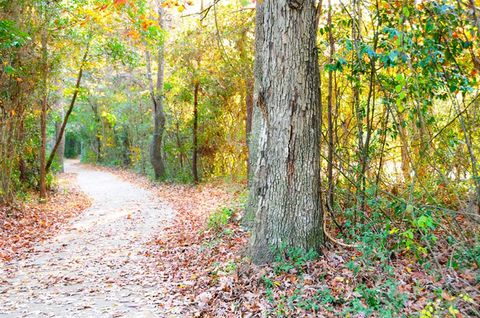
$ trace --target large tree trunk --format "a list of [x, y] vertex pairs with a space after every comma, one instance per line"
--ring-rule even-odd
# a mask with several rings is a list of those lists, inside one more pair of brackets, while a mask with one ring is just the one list
[[[158, 49], [157, 61], [158, 65], [157, 75], [156, 92], [154, 92], [151, 71], [150, 55], [147, 50], [147, 76], [149, 77], [150, 91], [153, 103], [154, 128], [151, 149], [151, 161], [154, 171], [156, 179], [165, 179], [165, 166], [162, 154], [162, 143], [166, 120], [163, 103], [164, 70], [164, 44], [162, 43]], [[159, 16], [158, 21], [160, 27], [163, 28], [163, 14], [164, 16], [163, 8], [159, 5], [158, 12]]]
[[256, 17], [261, 29], [257, 36], [257, 56], [255, 73], [256, 87], [255, 106], [260, 112], [260, 125], [253, 127], [253, 134], [259, 136], [254, 178], [250, 189], [252, 193], [250, 206], [255, 207], [255, 224], [251, 242], [251, 257], [256, 264], [272, 260], [275, 249], [283, 247], [297, 247], [307, 250], [319, 250], [323, 243], [323, 230], [322, 225], [323, 215], [320, 192], [320, 127], [321, 115], [318, 61], [316, 43], [316, 9], [314, 0], [265, 0], [258, 4], [260, 14]]

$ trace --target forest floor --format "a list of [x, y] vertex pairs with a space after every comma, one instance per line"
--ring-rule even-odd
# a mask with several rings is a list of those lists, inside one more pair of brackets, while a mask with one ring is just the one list
[[[373, 253], [373, 258], [366, 258], [365, 251], [337, 248], [325, 249], [319, 258], [285, 251], [276, 262], [268, 266], [254, 266], [244, 256], [249, 234], [240, 224], [242, 185], [215, 183], [202, 184], [195, 186], [153, 183], [146, 178], [127, 171], [84, 165], [69, 161], [60, 179], [64, 184], [43, 208], [36, 205], [24, 206], [24, 215], [5, 218], [17, 222], [0, 226], [0, 307], [0, 317], [275, 317], [363, 317], [372, 316], [469, 317], [478, 314], [480, 301], [478, 267], [449, 270], [440, 275], [427, 270], [410, 255], [394, 251], [385, 259]], [[91, 199], [91, 207], [80, 213], [89, 203], [82, 191]], [[443, 267], [446, 261], [442, 255], [436, 256]]]
[[[336, 245], [325, 246], [320, 257], [285, 250], [273, 264], [262, 266], [253, 265], [245, 256], [249, 234], [241, 225], [243, 185], [203, 184], [192, 186], [153, 183], [146, 178], [125, 170], [109, 170], [118, 176], [151, 191], [174, 208], [177, 214], [171, 225], [164, 228], [149, 245], [147, 255], [156, 263], [159, 282], [163, 292], [161, 307], [166, 317], [399, 317], [467, 317], [480, 316], [480, 272], [475, 262], [455, 269], [448, 268], [447, 264], [455, 251], [454, 247], [442, 244], [442, 248], [430, 255], [441, 268], [440, 272], [427, 266], [427, 259], [419, 260], [407, 251], [391, 248], [386, 256], [378, 246], [370, 245], [357, 249], [345, 249]], [[465, 230], [472, 225], [464, 219], [461, 223]], [[438, 236], [447, 237], [446, 233], [438, 232]]]

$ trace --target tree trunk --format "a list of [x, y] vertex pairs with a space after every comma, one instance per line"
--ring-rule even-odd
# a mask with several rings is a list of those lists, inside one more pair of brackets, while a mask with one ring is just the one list
[[[166, 120], [163, 103], [164, 70], [164, 44], [159, 46], [157, 57], [158, 68], [157, 73], [156, 92], [154, 91], [151, 70], [150, 55], [147, 50], [147, 74], [150, 85], [150, 92], [153, 104], [154, 128], [151, 149], [151, 161], [154, 171], [156, 180], [160, 180], [165, 178], [165, 166], [162, 154], [162, 143]], [[162, 29], [164, 27], [163, 18], [164, 13], [163, 8], [159, 5], [158, 12], [159, 17], [158, 20], [159, 25]]]
[[[58, 135], [63, 138], [67, 123], [75, 105], [76, 99], [78, 95], [81, 81], [83, 74], [83, 68], [85, 65], [89, 52], [91, 36], [88, 41], [86, 49], [84, 54], [82, 60], [77, 78], [76, 84], [69, 107], [66, 113], [59, 131]], [[54, 159], [55, 155], [60, 144], [61, 139], [57, 139], [46, 164], [46, 171], [48, 172]]]
[[40, 164], [40, 199], [45, 200], [46, 198], [46, 176], [47, 172], [46, 165], [46, 145], [47, 141], [46, 134], [47, 107], [48, 97], [47, 76], [48, 78], [48, 52], [47, 43], [48, 41], [47, 26], [44, 26], [44, 30], [42, 31], [41, 42], [42, 57], [43, 63], [42, 86], [41, 118], [40, 128], [41, 132]]
[[[27, 173], [27, 169], [25, 161], [23, 157], [24, 156], [20, 156], [19, 161], [19, 179], [22, 183], [26, 183], [28, 178]], [[19, 123], [19, 141], [20, 143], [24, 143], [25, 137], [25, 131], [24, 122], [22, 118]]]
[[91, 100], [89, 97], [87, 100], [92, 110], [94, 116], [95, 122], [95, 141], [94, 150], [96, 154], [96, 163], [100, 163], [102, 159], [101, 152], [102, 151], [101, 136], [100, 127], [102, 126], [102, 122], [101, 118], [99, 114], [98, 106], [95, 100]]
[[[334, 205], [334, 191], [333, 168], [334, 141], [333, 126], [333, 71], [331, 68], [328, 73], [328, 87], [327, 108], [328, 130], [328, 156], [327, 169], [328, 189], [326, 201], [326, 206], [330, 213], [333, 213]], [[328, 62], [331, 66], [333, 63], [333, 59], [335, 52], [335, 45], [333, 36], [332, 23], [332, 8], [331, 4], [329, 0], [328, 5], [328, 25], [329, 53]]]
[[[252, 129], [253, 111], [253, 102], [254, 104], [253, 95], [253, 79], [246, 79], [246, 94], [245, 98], [246, 114], [246, 137], [247, 151], [250, 151], [249, 147]], [[250, 179], [251, 172], [250, 167], [251, 169], [250, 158], [250, 154], [247, 154], [247, 178]]]
[[[360, 73], [356, 70], [352, 68], [353, 102], [357, 127], [357, 142], [358, 164], [356, 171], [356, 186], [356, 208], [354, 212], [354, 225], [357, 223], [358, 213], [362, 209], [364, 193], [363, 182], [363, 177], [361, 173], [361, 168], [364, 164], [362, 160], [364, 159], [363, 155], [364, 151], [364, 132], [363, 127], [364, 115], [360, 100], [361, 91], [360, 93], [361, 84]], [[353, 60], [352, 62], [356, 64], [359, 57], [361, 39], [360, 30], [360, 20], [361, 20], [359, 4], [359, 0], [352, 0], [352, 36], [354, 43]]]
[[259, 194], [251, 189], [253, 189], [254, 176], [256, 170], [259, 145], [259, 137], [258, 133], [261, 129], [261, 114], [256, 101], [261, 90], [262, 66], [262, 46], [264, 42], [263, 19], [263, 5], [257, 2], [256, 9], [255, 38], [255, 52], [254, 75], [254, 98], [251, 117], [251, 123], [249, 128], [250, 132], [248, 138], [248, 185], [250, 189], [248, 203], [246, 207], [245, 215], [242, 221], [243, 225], [247, 227], [252, 227], [259, 199]]
[[403, 181], [406, 185], [411, 183], [411, 179], [410, 172], [411, 170], [408, 146], [408, 137], [407, 130], [404, 126], [403, 121], [404, 123], [404, 117], [403, 113], [397, 110], [398, 116], [398, 124], [399, 134], [401, 145], [401, 168], [403, 177]]
[[193, 141], [192, 164], [192, 173], [195, 184], [199, 182], [197, 163], [198, 149], [198, 99], [199, 89], [200, 85], [198, 81], [195, 83], [194, 94], [194, 98], [193, 121]]
[[259, 135], [254, 177], [250, 190], [253, 194], [250, 205], [255, 207], [255, 224], [251, 242], [250, 252], [254, 263], [263, 263], [273, 260], [275, 249], [286, 247], [297, 247], [307, 250], [313, 249], [318, 251], [323, 244], [323, 230], [322, 226], [323, 214], [320, 193], [320, 128], [321, 114], [318, 59], [316, 44], [316, 9], [314, 0], [265, 0], [257, 4], [260, 8], [257, 21], [261, 29], [256, 38], [257, 46], [257, 55], [255, 75], [256, 85], [255, 107], [260, 111], [260, 125], [253, 127], [253, 135]]
[[56, 139], [58, 143], [59, 141], [59, 145], [56, 151], [56, 154], [60, 169], [59, 171], [62, 173], [64, 172], [64, 160], [65, 140], [64, 135], [60, 135], [61, 125], [64, 116], [64, 112], [63, 108], [60, 108], [60, 111], [61, 115], [60, 120], [55, 121]]
[[176, 140], [178, 151], [179, 149], [179, 161], [181, 170], [183, 171], [184, 163], [184, 157], [183, 150], [182, 152], [183, 146], [180, 137], [180, 132], [179, 121], [177, 118], [175, 125], [176, 130], [175, 133]]

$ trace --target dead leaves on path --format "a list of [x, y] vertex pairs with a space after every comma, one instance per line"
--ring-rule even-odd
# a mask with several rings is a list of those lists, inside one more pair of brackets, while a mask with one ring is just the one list
[[0, 260], [7, 261], [20, 257], [30, 250], [36, 242], [42, 241], [57, 233], [61, 226], [80, 213], [90, 205], [88, 197], [78, 190], [74, 185], [74, 174], [64, 174], [59, 179], [59, 189], [55, 192], [51, 192], [46, 204], [38, 203], [38, 200], [33, 193], [32, 197], [29, 201], [18, 206], [0, 206]]

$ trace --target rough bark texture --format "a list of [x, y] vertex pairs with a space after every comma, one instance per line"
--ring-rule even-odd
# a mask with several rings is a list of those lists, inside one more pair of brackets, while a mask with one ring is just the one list
[[[253, 95], [253, 79], [247, 79], [246, 82], [246, 94], [245, 98], [246, 114], [246, 138], [247, 152], [251, 149], [249, 148], [250, 143], [249, 141], [251, 137], [252, 128], [253, 112], [253, 102], [254, 104]], [[250, 181], [251, 169], [250, 171], [251, 166], [250, 161], [250, 154], [248, 154], [247, 161], [247, 177]]]
[[[151, 161], [154, 171], [156, 179], [165, 179], [165, 165], [162, 156], [162, 143], [166, 120], [163, 103], [164, 70], [164, 46], [163, 42], [158, 49], [157, 59], [158, 67], [157, 73], [156, 92], [154, 91], [151, 70], [150, 56], [147, 51], [147, 74], [150, 85], [150, 92], [153, 104], [154, 128], [151, 149]], [[164, 13], [162, 7], [159, 7], [158, 11], [159, 17], [158, 23], [161, 28], [163, 28], [163, 17]]]
[[[257, 48], [255, 75], [256, 83], [255, 108], [261, 113], [256, 118], [254, 109], [253, 135], [258, 136], [258, 144], [254, 146], [256, 154], [255, 173], [251, 185], [250, 208], [254, 207], [255, 217], [254, 230], [251, 241], [251, 255], [254, 262], [261, 263], [272, 260], [275, 248], [296, 246], [306, 250], [313, 249], [317, 250], [323, 245], [322, 208], [320, 197], [320, 119], [321, 115], [318, 65], [316, 43], [316, 9], [314, 0], [295, 1], [281, 0], [264, 0], [259, 6], [257, 18]], [[256, 126], [255, 119], [261, 123]]]
[[246, 209], [245, 215], [242, 221], [243, 225], [247, 227], [252, 227], [255, 216], [258, 199], [258, 193], [253, 191], [254, 175], [256, 171], [257, 160], [258, 158], [259, 137], [258, 133], [261, 129], [261, 114], [258, 105], [255, 101], [258, 100], [259, 93], [261, 89], [262, 67], [262, 46], [264, 41], [263, 32], [263, 5], [257, 2], [256, 9], [255, 38], [255, 52], [254, 75], [254, 102], [252, 108], [251, 115], [250, 132], [248, 136], [248, 182], [250, 190], [248, 203]]

